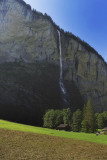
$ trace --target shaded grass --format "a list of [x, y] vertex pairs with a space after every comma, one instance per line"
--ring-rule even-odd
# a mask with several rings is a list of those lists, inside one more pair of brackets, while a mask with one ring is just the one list
[[40, 134], [29, 133], [16, 131], [12, 131], [8, 130], [0, 129], [0, 160], [106, 160], [107, 158], [107, 147], [106, 145], [88, 142], [77, 140], [76, 140], [65, 138], [51, 136]]
[[5, 129], [20, 131], [26, 132], [30, 132], [35, 133], [48, 135], [62, 137], [66, 138], [70, 138], [80, 140], [93, 142], [103, 144], [107, 144], [107, 137], [106, 135], [102, 135], [96, 136], [96, 134], [81, 133], [73, 132], [60, 131], [49, 129], [38, 127], [31, 126], [20, 124], [7, 121], [1, 120], [0, 121], [0, 128]]

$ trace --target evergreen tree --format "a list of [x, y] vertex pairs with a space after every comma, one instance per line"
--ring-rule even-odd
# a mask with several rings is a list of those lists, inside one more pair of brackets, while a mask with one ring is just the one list
[[68, 124], [71, 125], [71, 121], [72, 117], [70, 108], [66, 108], [68, 109], [63, 109], [63, 122], [64, 124]]
[[[82, 124], [82, 131], [83, 129], [84, 128], [84, 129], [85, 130], [88, 132], [92, 133], [93, 132], [94, 132], [96, 127], [95, 126], [95, 117], [93, 107], [90, 100], [88, 100], [87, 105], [86, 105], [84, 114]], [[86, 127], [85, 129], [84, 127], [87, 126]]]
[[73, 113], [72, 123], [73, 121], [72, 126], [73, 131], [78, 132], [81, 130], [81, 125], [82, 117], [82, 113], [80, 109], [77, 110], [77, 111]]
[[84, 105], [83, 110], [83, 119], [85, 119], [85, 115], [86, 109], [86, 105]]
[[81, 131], [87, 133], [88, 133], [89, 128], [88, 123], [86, 120], [83, 120], [81, 124]]
[[104, 127], [107, 127], [107, 111], [105, 111], [101, 114], [103, 115]]
[[100, 112], [100, 115], [99, 113], [97, 119], [98, 129], [102, 129], [104, 127], [104, 123], [103, 116]]
[[101, 113], [95, 113], [95, 121], [96, 127], [98, 130], [98, 115]]

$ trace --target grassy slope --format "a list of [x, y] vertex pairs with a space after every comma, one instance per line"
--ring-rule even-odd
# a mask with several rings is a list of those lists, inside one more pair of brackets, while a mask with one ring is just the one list
[[94, 134], [79, 133], [73, 132], [58, 131], [56, 130], [48, 129], [37, 127], [30, 126], [26, 125], [20, 124], [15, 123], [2, 120], [0, 120], [0, 128], [5, 129], [14, 130], [28, 132], [43, 134], [54, 136], [63, 137], [65, 138], [69, 138], [81, 140], [93, 142], [103, 144], [107, 144], [107, 136], [105, 135], [101, 135], [97, 136]]
[[107, 145], [95, 143], [84, 141], [71, 139], [58, 137], [40, 134], [26, 132], [14, 131], [10, 130], [0, 129], [0, 160], [107, 160]]

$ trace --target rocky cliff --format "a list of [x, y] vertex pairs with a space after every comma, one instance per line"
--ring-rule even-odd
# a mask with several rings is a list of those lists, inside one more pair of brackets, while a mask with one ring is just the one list
[[107, 110], [107, 65], [104, 61], [102, 57], [92, 48], [87, 44], [82, 41], [71, 34], [69, 35], [58, 28], [49, 17], [31, 9], [31, 7], [21, 0], [0, 0], [0, 72], [0, 92], [1, 116], [7, 117], [11, 118], [14, 113], [13, 119], [15, 119], [16, 115], [21, 115], [15, 120], [21, 121], [20, 119], [25, 122], [31, 123], [35, 121], [35, 117], [41, 114], [37, 121], [39, 122], [45, 110], [49, 108], [60, 108], [64, 107], [59, 85], [59, 43], [58, 30], [60, 31], [61, 39], [62, 60], [63, 66], [63, 82], [66, 88], [67, 92], [67, 96], [70, 106], [73, 111], [77, 108], [82, 108], [83, 104], [89, 99], [91, 99], [95, 109], [95, 111], [100, 112]]

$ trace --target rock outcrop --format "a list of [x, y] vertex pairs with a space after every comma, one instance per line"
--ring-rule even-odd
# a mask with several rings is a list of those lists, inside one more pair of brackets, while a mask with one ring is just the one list
[[[12, 112], [7, 116], [10, 117], [13, 113], [18, 112], [15, 114], [19, 115], [21, 111], [24, 122], [28, 119], [28, 123], [35, 121], [35, 115], [41, 114], [41, 117], [37, 119], [39, 122], [46, 109], [54, 107], [59, 108], [64, 107], [61, 98], [59, 84], [59, 41], [57, 29], [59, 29], [52, 21], [49, 17], [31, 9], [31, 7], [21, 0], [0, 0], [0, 68], [1, 72], [0, 77], [0, 92], [1, 116], [6, 117], [5, 111]], [[90, 46], [86, 47], [84, 42], [78, 39], [73, 35], [69, 36], [60, 29], [61, 37], [62, 50], [63, 70], [63, 81], [67, 90], [69, 102], [73, 111], [78, 108], [82, 108], [83, 104], [86, 103], [88, 99], [91, 99], [96, 112], [101, 112], [107, 109], [107, 65], [104, 61], [102, 57], [93, 49]], [[19, 117], [15, 119], [21, 121]], [[15, 105], [17, 109], [14, 108]]]
[[24, 1], [20, 0], [1, 0], [0, 3], [0, 54], [0, 62], [9, 62], [16, 61], [20, 59], [22, 59], [26, 62], [34, 62], [39, 60], [42, 61], [51, 58], [51, 59], [55, 57], [57, 53], [57, 57], [58, 55], [58, 50], [55, 35], [55, 30], [51, 23], [39, 13], [35, 13], [31, 11], [30, 7], [25, 4], [21, 3]]
[[[85, 102], [89, 99], [93, 102], [94, 108], [96, 112], [101, 112], [105, 110], [107, 110], [107, 69], [107, 65], [102, 58], [100, 58], [98, 57], [100, 56], [93, 52], [87, 51], [84, 46], [72, 39], [71, 38], [68, 42], [68, 44], [64, 38], [63, 40], [62, 40], [66, 47], [66, 48], [61, 49], [64, 51], [63, 54], [63, 59], [65, 66], [65, 70], [64, 79], [67, 80], [71, 81], [73, 80], [78, 88]], [[63, 50], [65, 49], [66, 51]]]

